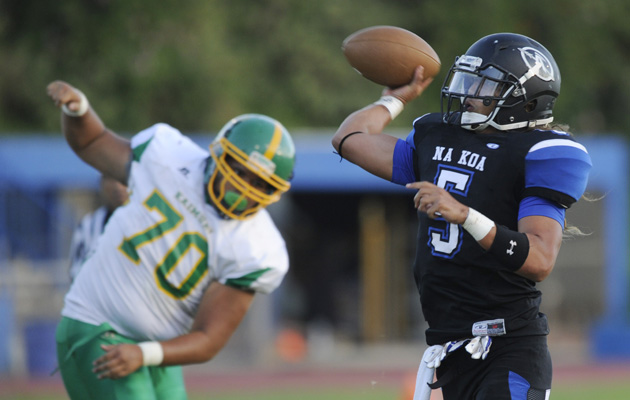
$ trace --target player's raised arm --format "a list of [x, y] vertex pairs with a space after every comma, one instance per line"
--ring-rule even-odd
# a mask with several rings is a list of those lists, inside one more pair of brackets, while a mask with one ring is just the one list
[[342, 123], [332, 139], [333, 146], [342, 157], [359, 166], [371, 173], [384, 179], [391, 180], [392, 170], [392, 157], [397, 138], [393, 136], [381, 134], [386, 126], [401, 112], [406, 104], [420, 95], [432, 81], [432, 77], [425, 79], [423, 74], [424, 70], [423, 66], [418, 66], [415, 71], [413, 80], [407, 85], [395, 89], [387, 88], [383, 90], [382, 97], [377, 101], [349, 115]]
[[66, 82], [60, 81], [54, 81], [48, 85], [47, 92], [56, 105], [62, 109], [62, 130], [66, 139], [73, 150], [81, 159], [103, 173], [109, 175], [126, 184], [128, 175], [128, 165], [131, 155], [130, 141], [117, 135], [106, 127], [91, 107], [87, 99], [83, 93]]

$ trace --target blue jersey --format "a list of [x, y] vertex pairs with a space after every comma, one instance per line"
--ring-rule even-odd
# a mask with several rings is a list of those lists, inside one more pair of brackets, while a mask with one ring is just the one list
[[[428, 114], [414, 121], [414, 128], [406, 141], [400, 140], [396, 147], [392, 181], [402, 184], [414, 181], [429, 181], [449, 191], [456, 200], [481, 212], [499, 224], [516, 231], [519, 218], [530, 215], [544, 215], [563, 223], [564, 211], [580, 198], [585, 190], [591, 163], [587, 150], [565, 132], [540, 130], [483, 134], [442, 123], [441, 114]], [[536, 289], [534, 282], [506, 270], [494, 256], [488, 253], [459, 225], [451, 224], [440, 218], [433, 220], [423, 213], [419, 213], [419, 225], [418, 244], [414, 272], [421, 299], [424, 316], [428, 323], [427, 342], [431, 345], [472, 336], [472, 325], [476, 322], [504, 318], [507, 334], [512, 336], [544, 334], [548, 332], [546, 317], [538, 311], [542, 294]]]

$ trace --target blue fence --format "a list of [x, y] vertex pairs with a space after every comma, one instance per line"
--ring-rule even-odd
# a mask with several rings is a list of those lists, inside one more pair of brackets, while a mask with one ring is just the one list
[[[75, 156], [60, 136], [37, 136], [0, 138], [0, 275], [4, 261], [17, 255], [33, 258], [59, 258], [58, 249], [54, 244], [58, 225], [71, 223], [60, 219], [56, 194], [60, 189], [79, 188], [97, 189], [98, 174]], [[630, 295], [628, 211], [630, 189], [628, 175], [628, 143], [620, 137], [606, 136], [602, 137], [584, 137], [579, 140], [589, 149], [594, 165], [587, 190], [604, 193], [604, 252], [605, 310], [600, 320], [595, 322], [591, 330], [592, 355], [601, 360], [630, 359]], [[339, 157], [333, 153], [328, 134], [296, 135], [297, 157], [295, 176], [292, 185], [292, 192], [390, 192], [407, 190], [374, 177], [346, 161], [340, 163]], [[28, 345], [28, 371], [35, 375], [49, 372], [53, 360], [54, 349], [50, 342], [54, 324], [47, 320], [29, 322], [25, 329], [25, 339]], [[14, 327], [14, 305], [7, 293], [0, 292], [0, 372], [7, 371], [10, 366], [11, 331]], [[204, 147], [209, 143], [211, 135], [196, 135], [192, 138]], [[36, 235], [40, 235], [41, 246], [33, 245]], [[25, 223], [20, 215], [33, 220]]]

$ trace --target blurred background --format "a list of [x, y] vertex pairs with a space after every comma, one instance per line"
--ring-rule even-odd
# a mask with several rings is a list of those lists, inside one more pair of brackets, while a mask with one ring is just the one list
[[105, 123], [113, 130], [128, 136], [158, 121], [172, 124], [204, 147], [231, 117], [252, 111], [280, 119], [294, 136], [299, 154], [292, 190], [270, 209], [288, 244], [292, 267], [282, 286], [270, 296], [260, 296], [227, 348], [209, 365], [188, 368], [190, 376], [261, 367], [294, 369], [304, 365], [373, 367], [413, 373], [424, 348], [424, 323], [411, 273], [416, 233], [416, 218], [412, 203], [413, 193], [372, 177], [335, 155], [329, 142], [336, 127], [351, 112], [378, 99], [382, 88], [360, 77], [345, 61], [340, 47], [345, 36], [371, 25], [394, 25], [413, 31], [431, 44], [442, 60], [442, 68], [433, 85], [392, 123], [390, 133], [405, 137], [415, 116], [438, 110], [441, 83], [452, 62], [480, 37], [505, 30], [534, 37], [552, 52], [562, 72], [562, 92], [555, 109], [556, 120], [570, 125], [572, 133], [588, 148], [595, 164], [587, 191], [594, 201], [581, 201], [567, 213], [568, 221], [590, 235], [566, 241], [553, 274], [541, 284], [544, 312], [549, 315], [552, 329], [550, 340], [557, 366], [596, 363], [630, 363], [630, 329], [628, 260], [628, 149], [630, 90], [630, 2], [623, 0], [594, 0], [507, 2], [484, 0], [462, 3], [437, 0], [204, 0], [175, 1], [67, 0], [62, 2], [1, 0], [0, 11], [0, 384], [23, 378], [46, 378], [55, 367], [54, 330], [69, 282], [69, 243], [80, 218], [100, 205], [98, 174], [72, 154], [61, 136], [59, 111], [46, 96], [46, 84], [60, 78], [81, 89]]

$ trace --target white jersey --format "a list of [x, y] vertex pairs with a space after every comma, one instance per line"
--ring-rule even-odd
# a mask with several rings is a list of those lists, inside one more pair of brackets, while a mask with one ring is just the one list
[[209, 153], [167, 124], [157, 124], [132, 137], [133, 158], [129, 180], [130, 199], [110, 218], [94, 252], [86, 261], [66, 297], [61, 315], [95, 325], [107, 322], [119, 333], [137, 340], [165, 340], [187, 333], [191, 326], [204, 292], [212, 281], [239, 288], [268, 294], [280, 284], [288, 269], [288, 256], [285, 243], [266, 210], [261, 210], [252, 217], [243, 221], [222, 219], [206, 198], [204, 172]]
[[69, 275], [72, 282], [75, 279], [89, 253], [95, 246], [103, 231], [105, 223], [108, 218], [108, 212], [107, 207], [103, 206], [87, 214], [83, 217], [74, 231], [70, 247], [69, 257], [70, 261]]

